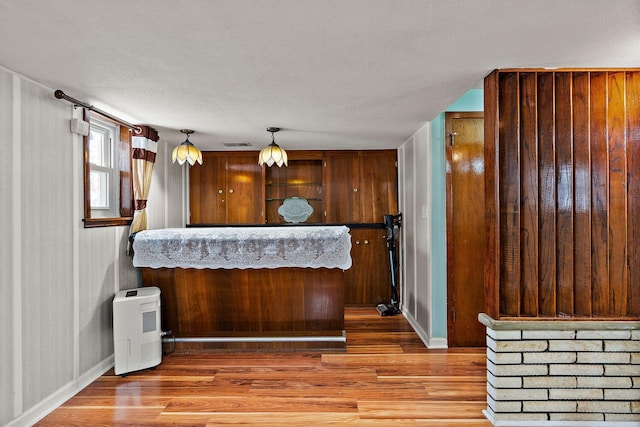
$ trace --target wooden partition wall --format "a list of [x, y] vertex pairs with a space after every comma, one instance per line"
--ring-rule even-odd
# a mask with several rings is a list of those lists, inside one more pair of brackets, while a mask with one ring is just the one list
[[485, 155], [487, 242], [485, 262], [486, 313], [494, 318], [638, 318], [640, 314], [640, 70], [592, 70], [496, 70], [485, 78]]

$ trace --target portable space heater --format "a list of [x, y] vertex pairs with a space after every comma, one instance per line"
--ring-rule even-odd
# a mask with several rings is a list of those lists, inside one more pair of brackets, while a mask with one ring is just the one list
[[113, 301], [113, 319], [115, 374], [124, 376], [130, 372], [154, 367], [160, 364], [162, 360], [162, 348], [160, 306], [160, 289], [156, 287], [144, 287], [135, 289], [121, 291], [116, 294]]

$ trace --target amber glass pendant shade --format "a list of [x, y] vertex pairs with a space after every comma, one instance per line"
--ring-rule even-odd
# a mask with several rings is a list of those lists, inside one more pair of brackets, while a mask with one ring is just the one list
[[286, 151], [276, 144], [274, 138], [274, 133], [279, 131], [281, 129], [274, 127], [270, 127], [266, 130], [272, 133], [272, 141], [269, 145], [262, 149], [259, 155], [258, 163], [261, 167], [265, 163], [269, 168], [275, 164], [279, 167], [283, 166], [288, 166], [288, 157]]
[[200, 150], [192, 144], [189, 140], [189, 135], [195, 132], [192, 130], [186, 129], [182, 129], [181, 132], [186, 134], [187, 136], [186, 140], [176, 147], [174, 149], [172, 153], [172, 162], [175, 163], [177, 161], [181, 166], [187, 161], [191, 167], [197, 162], [202, 165], [202, 154]]

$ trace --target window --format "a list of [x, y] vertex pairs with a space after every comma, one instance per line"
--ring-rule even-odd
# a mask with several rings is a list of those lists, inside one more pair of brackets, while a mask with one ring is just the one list
[[84, 154], [85, 163], [84, 167], [85, 195], [85, 227], [92, 227], [130, 224], [133, 215], [130, 164], [130, 155], [131, 137], [129, 129], [107, 120], [89, 117], [85, 113], [85, 120], [90, 120], [90, 128], [89, 135], [84, 138]]
[[89, 143], [90, 195], [91, 218], [110, 218], [119, 216], [119, 174], [117, 169], [118, 163], [113, 160], [117, 155], [115, 147], [120, 142], [116, 140], [116, 134], [117, 126], [104, 122], [93, 120], [90, 125]]

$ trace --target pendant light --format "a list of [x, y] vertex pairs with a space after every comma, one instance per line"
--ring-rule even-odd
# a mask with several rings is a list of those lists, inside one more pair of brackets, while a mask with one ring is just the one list
[[186, 140], [176, 147], [174, 149], [172, 155], [172, 160], [174, 164], [177, 161], [181, 166], [187, 161], [192, 167], [196, 161], [200, 164], [202, 164], [202, 155], [201, 151], [194, 146], [189, 140], [189, 136], [195, 131], [188, 129], [181, 129], [180, 132], [186, 134]]
[[272, 136], [272, 142], [267, 146], [260, 151], [258, 163], [261, 166], [266, 163], [269, 168], [275, 163], [280, 168], [283, 164], [288, 167], [288, 157], [286, 151], [280, 147], [275, 143], [274, 137], [274, 133], [280, 131], [280, 128], [276, 127], [269, 127], [266, 131], [271, 132]]

